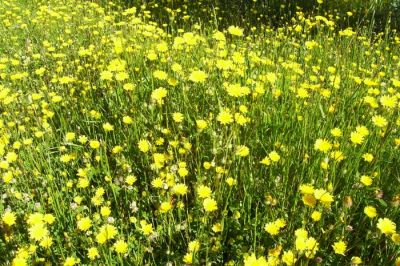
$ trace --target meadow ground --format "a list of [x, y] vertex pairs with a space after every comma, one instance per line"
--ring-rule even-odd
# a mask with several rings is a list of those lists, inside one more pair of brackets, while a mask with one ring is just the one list
[[352, 16], [351, 11], [340, 17], [319, 14], [307, 15], [299, 11], [293, 19], [278, 27], [263, 25], [246, 29], [233, 25], [218, 29], [210, 24], [188, 23], [181, 28], [173, 24], [175, 17], [185, 21], [191, 19], [186, 10], [166, 10], [171, 16], [171, 24], [159, 24], [148, 7], [124, 9], [112, 4], [98, 4], [80, 0], [44, 1], [5, 0], [0, 2], [0, 252], [0, 265], [368, 265], [400, 265], [400, 210], [400, 120], [398, 116], [400, 104], [400, 39], [397, 32], [387, 29], [379, 34], [362, 27], [355, 29], [339, 27], [336, 20]]

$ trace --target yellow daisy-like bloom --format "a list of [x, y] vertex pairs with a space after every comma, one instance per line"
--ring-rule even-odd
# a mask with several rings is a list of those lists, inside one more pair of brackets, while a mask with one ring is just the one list
[[391, 238], [394, 243], [396, 244], [400, 244], [400, 234], [395, 233], [393, 234], [392, 234]]
[[113, 246], [115, 251], [118, 253], [123, 254], [127, 253], [128, 249], [128, 245], [125, 241], [121, 240], [119, 240], [115, 242]]
[[362, 259], [361, 258], [357, 256], [353, 256], [351, 259], [351, 263], [355, 265], [361, 264], [362, 263]]
[[140, 151], [145, 153], [149, 151], [150, 149], [150, 145], [148, 141], [143, 139], [141, 139], [138, 143], [138, 147]]
[[220, 112], [217, 117], [217, 121], [218, 121], [223, 125], [232, 123], [234, 121], [233, 118], [232, 114], [229, 111], [229, 109], [225, 109], [221, 111]]
[[335, 128], [330, 131], [330, 132], [332, 136], [337, 138], [342, 136], [342, 132], [341, 129], [337, 128]]
[[98, 250], [96, 247], [92, 247], [88, 249], [88, 251], [87, 255], [90, 260], [93, 260], [99, 257], [100, 257]]
[[308, 206], [312, 207], [316, 205], [317, 201], [315, 197], [314, 196], [309, 194], [305, 194], [302, 198], [303, 203]]
[[196, 240], [189, 242], [188, 249], [191, 252], [197, 252], [200, 248], [200, 242]]
[[189, 81], [190, 80], [196, 83], [204, 83], [207, 77], [207, 74], [205, 72], [200, 70], [198, 70], [191, 72], [191, 73], [189, 77]]
[[235, 155], [236, 154], [237, 156], [244, 157], [245, 157], [249, 155], [249, 149], [248, 147], [244, 145], [241, 145], [237, 147]]
[[159, 208], [159, 210], [161, 213], [165, 213], [172, 209], [172, 203], [171, 205], [170, 201], [165, 201], [167, 202], [162, 202]]
[[228, 33], [235, 36], [243, 36], [243, 29], [237, 26], [232, 26], [234, 25], [228, 27]]
[[305, 184], [301, 184], [303, 185], [300, 185], [299, 189], [302, 194], [314, 194], [314, 190], [315, 190], [313, 186], [311, 185]]
[[383, 116], [377, 115], [372, 117], [372, 121], [374, 125], [381, 128], [387, 126], [388, 122], [387, 121]]
[[16, 217], [14, 213], [10, 211], [7, 211], [3, 214], [2, 219], [3, 223], [7, 225], [7, 226], [11, 226], [15, 224], [16, 220]]
[[122, 120], [124, 124], [127, 124], [128, 125], [133, 123], [133, 119], [129, 116], [124, 116]]
[[267, 165], [267, 166], [271, 164], [271, 161], [268, 155], [267, 156], [263, 158], [260, 162], [262, 164]]
[[364, 154], [363, 154], [362, 158], [367, 162], [373, 162], [371, 161], [375, 158], [374, 157], [371, 153], [366, 153]]
[[369, 218], [373, 218], [377, 216], [377, 212], [375, 207], [371, 206], [367, 206], [364, 208], [364, 212]]
[[211, 196], [212, 191], [209, 187], [204, 185], [200, 185], [197, 190], [197, 193], [199, 197], [203, 199], [203, 198], [207, 198]]
[[267, 260], [262, 256], [258, 258], [257, 258], [255, 254], [253, 252], [253, 254], [249, 256], [244, 259], [244, 266], [268, 266]]
[[86, 231], [92, 226], [92, 222], [90, 218], [89, 217], [85, 217], [80, 219], [79, 220], [77, 223], [78, 229], [82, 231]]
[[290, 266], [295, 264], [297, 260], [293, 252], [289, 250], [290, 251], [285, 251], [282, 256], [282, 263], [283, 261], [286, 265]]
[[188, 189], [187, 185], [180, 183], [178, 184], [176, 184], [172, 189], [173, 193], [177, 195], [183, 195], [187, 194]]
[[15, 266], [26, 266], [28, 265], [26, 259], [27, 258], [17, 257], [12, 260], [12, 264], [10, 265]]
[[159, 104], [163, 104], [164, 102], [164, 98], [167, 96], [168, 92], [165, 88], [161, 87], [153, 91], [151, 95], [151, 99]]
[[207, 126], [207, 122], [205, 120], [199, 119], [201, 120], [196, 120], [196, 123], [197, 129], [202, 130], [206, 128]]
[[377, 227], [383, 234], [390, 235], [396, 233], [396, 225], [394, 222], [387, 218], [379, 218], [378, 220]]
[[79, 263], [80, 261], [80, 260], [73, 257], [67, 257], [63, 265], [66, 266], [73, 266]]
[[45, 237], [49, 235], [49, 232], [46, 226], [42, 223], [38, 223], [29, 228], [29, 234], [31, 239], [38, 241], [40, 241]]
[[326, 152], [327, 152], [332, 148], [332, 144], [328, 141], [324, 139], [317, 139], [314, 145], [314, 148], [319, 151]]
[[89, 146], [93, 149], [98, 149], [100, 146], [100, 142], [96, 140], [92, 140], [89, 142]]
[[368, 186], [370, 186], [371, 185], [373, 181], [372, 178], [366, 175], [362, 175], [360, 179], [360, 181], [363, 185]]
[[189, 252], [185, 254], [183, 258], [183, 262], [187, 264], [192, 264], [193, 262], [193, 253], [191, 252]]
[[180, 123], [184, 120], [184, 117], [182, 113], [176, 112], [174, 113], [173, 114], [173, 119], [175, 122]]
[[203, 207], [206, 212], [212, 212], [217, 210], [218, 208], [217, 203], [214, 199], [210, 198], [206, 198], [203, 202]]
[[107, 122], [108, 123], [103, 124], [103, 129], [107, 132], [114, 130], [114, 126]]
[[335, 242], [332, 246], [334, 250], [335, 253], [341, 255], [345, 255], [345, 252], [347, 248], [347, 244], [343, 241], [337, 241], [339, 242]]
[[140, 223], [141, 227], [141, 231], [142, 231], [144, 235], [148, 235], [152, 233], [153, 232], [153, 228], [152, 224], [147, 223], [145, 220], [141, 220]]
[[153, 72], [153, 76], [158, 79], [162, 80], [166, 80], [168, 78], [168, 74], [166, 72], [158, 70], [157, 70]]
[[318, 221], [320, 220], [322, 215], [321, 212], [317, 211], [315, 211], [311, 214], [311, 219], [312, 217], [313, 221]]
[[334, 201], [334, 199], [332, 195], [327, 191], [323, 189], [318, 189], [314, 191], [314, 197], [322, 203], [326, 205], [328, 205]]
[[355, 131], [356, 132], [351, 132], [351, 134], [350, 138], [351, 142], [357, 145], [359, 145], [363, 143], [364, 141], [365, 136], [359, 132]]
[[268, 156], [272, 162], [278, 162], [280, 159], [281, 158], [279, 154], [275, 151], [271, 151], [268, 155]]
[[286, 226], [286, 222], [282, 219], [275, 220], [277, 221], [267, 223], [264, 227], [264, 230], [270, 234], [271, 235], [277, 235], [280, 231], [280, 229]]

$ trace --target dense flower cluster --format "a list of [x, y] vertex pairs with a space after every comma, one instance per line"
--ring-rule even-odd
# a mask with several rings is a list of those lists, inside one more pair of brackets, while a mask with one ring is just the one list
[[[181, 27], [173, 21], [177, 16], [189, 22], [190, 10], [169, 8], [166, 1], [151, 1], [146, 5], [124, 9], [110, 2], [103, 5], [81, 0], [33, 1], [4, 0], [0, 2], [0, 257], [0, 265], [225, 265], [340, 265], [400, 265], [399, 205], [400, 93], [400, 37], [394, 32], [372, 35], [363, 29], [337, 28], [336, 21], [347, 17], [327, 15], [306, 16], [299, 11], [285, 27], [275, 28], [265, 25], [250, 30], [234, 25], [221, 29], [188, 22]], [[151, 8], [165, 4], [165, 12], [171, 15], [171, 25], [158, 25]]]

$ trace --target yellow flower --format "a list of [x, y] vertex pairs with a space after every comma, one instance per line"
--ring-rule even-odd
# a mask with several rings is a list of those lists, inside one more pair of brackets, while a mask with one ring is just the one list
[[53, 243], [53, 241], [52, 237], [48, 236], [45, 236], [40, 242], [39, 244], [40, 246], [45, 248], [47, 249], [51, 247]]
[[114, 130], [114, 126], [107, 122], [108, 123], [103, 124], [103, 129], [107, 132]]
[[71, 141], [75, 139], [75, 133], [71, 132], [67, 132], [65, 137], [66, 141]]
[[388, 123], [386, 119], [382, 116], [378, 115], [372, 117], [372, 121], [374, 125], [381, 128], [386, 126]]
[[212, 212], [217, 210], [218, 208], [217, 203], [214, 199], [210, 198], [206, 198], [203, 202], [203, 207], [206, 212]]
[[92, 226], [92, 222], [90, 218], [89, 217], [86, 217], [79, 219], [77, 223], [78, 229], [82, 231], [86, 231]]
[[173, 114], [173, 119], [175, 122], [180, 123], [184, 120], [184, 117], [182, 113], [176, 112], [174, 113]]
[[26, 258], [21, 257], [17, 257], [13, 259], [12, 262], [11, 266], [26, 266], [28, 265], [26, 259]]
[[333, 136], [336, 138], [341, 137], [343, 133], [342, 134], [342, 130], [340, 130], [340, 128], [335, 127], [335, 128], [331, 130], [332, 137]]
[[88, 249], [88, 255], [87, 255], [90, 260], [93, 260], [99, 257], [100, 257], [98, 250], [96, 247], [92, 247]]
[[332, 202], [334, 201], [333, 196], [327, 191], [323, 189], [318, 189], [314, 191], [314, 197], [322, 203], [326, 205], [328, 205]]
[[7, 226], [11, 226], [15, 224], [16, 220], [16, 217], [14, 213], [10, 211], [7, 211], [3, 214], [2, 219], [3, 223], [7, 225]]
[[207, 126], [207, 122], [205, 120], [199, 119], [201, 120], [196, 120], [196, 125], [199, 130], [202, 130], [206, 128]]
[[311, 207], [315, 205], [316, 204], [316, 200], [314, 196], [309, 194], [305, 194], [302, 198], [303, 203], [308, 206], [312, 206]]
[[320, 220], [322, 215], [321, 212], [317, 211], [313, 211], [312, 215], [311, 213], [311, 217], [314, 221], [318, 221]]
[[109, 217], [109, 216], [111, 213], [111, 209], [107, 206], [103, 206], [102, 208], [101, 206], [100, 213], [103, 217]]
[[393, 234], [392, 234], [391, 238], [394, 243], [396, 244], [400, 244], [400, 234], [395, 233]]
[[364, 141], [364, 135], [359, 132], [355, 131], [356, 132], [351, 132], [351, 134], [350, 139], [352, 143], [359, 145], [363, 143]]
[[191, 73], [189, 77], [189, 81], [190, 80], [196, 83], [201, 83], [205, 82], [206, 78], [207, 78], [207, 74], [203, 71], [199, 70], [198, 70], [191, 72]]
[[119, 240], [115, 242], [113, 246], [116, 252], [122, 254], [123, 254], [127, 253], [128, 249], [128, 245], [125, 241], [121, 240]]
[[161, 87], [152, 92], [151, 97], [152, 100], [157, 102], [159, 104], [163, 104], [164, 102], [164, 98], [167, 96], [168, 92], [165, 88]]
[[172, 189], [172, 190], [174, 194], [179, 195], [183, 195], [187, 194], [188, 188], [185, 184], [181, 183], [174, 185]]
[[67, 257], [63, 265], [66, 266], [73, 266], [79, 263], [80, 261], [80, 260], [73, 257]]
[[375, 207], [371, 206], [367, 206], [364, 208], [364, 212], [369, 218], [373, 218], [377, 216], [377, 212]]
[[31, 239], [38, 241], [40, 241], [45, 237], [49, 235], [49, 232], [44, 223], [38, 223], [29, 228], [29, 234]]
[[113, 73], [109, 71], [102, 71], [100, 74], [100, 79], [102, 80], [106, 80], [111, 81], [113, 76]]
[[225, 109], [221, 111], [220, 112], [217, 117], [217, 122], [218, 120], [221, 124], [226, 125], [224, 124], [229, 124], [233, 122], [233, 117], [231, 113], [230, 114], [229, 109]]
[[249, 148], [247, 146], [243, 145], [239, 145], [236, 150], [236, 154], [235, 152], [236, 155], [241, 157], [245, 157], [249, 155]]
[[143, 139], [141, 139], [138, 143], [138, 147], [140, 151], [145, 153], [149, 151], [150, 149], [150, 145], [148, 141]]
[[269, 265], [266, 260], [265, 257], [262, 256], [260, 257], [258, 259], [254, 253], [253, 254], [249, 256], [244, 259], [244, 266], [267, 266]]
[[396, 225], [394, 222], [387, 218], [380, 218], [378, 219], [377, 228], [383, 233], [389, 235], [396, 233]]
[[158, 79], [162, 80], [166, 80], [168, 78], [168, 74], [166, 72], [158, 70], [157, 70], [153, 72], [153, 76]]
[[353, 256], [351, 259], [351, 263], [355, 265], [361, 264], [362, 263], [362, 259], [361, 258], [357, 256]]
[[295, 257], [294, 253], [293, 252], [289, 250], [290, 251], [285, 251], [282, 256], [282, 263], [283, 261], [286, 265], [290, 266], [295, 264], [297, 260]]
[[323, 152], [327, 152], [332, 148], [332, 144], [326, 140], [324, 139], [317, 139], [314, 145], [314, 147], [315, 149]]
[[373, 180], [372, 179], [372, 178], [366, 175], [362, 175], [360, 179], [360, 181], [363, 185], [368, 186], [370, 186], [371, 185]]
[[197, 190], [197, 193], [200, 198], [206, 198], [210, 197], [212, 192], [210, 188], [209, 187], [204, 185], [200, 185]]
[[234, 25], [230, 26], [229, 25], [228, 30], [229, 34], [236, 36], [243, 36], [243, 29], [237, 26], [232, 26]]
[[286, 222], [282, 219], [277, 219], [276, 221], [267, 223], [264, 227], [264, 230], [270, 234], [273, 235], [277, 235], [280, 231], [280, 229], [286, 226]]
[[96, 140], [92, 140], [89, 142], [89, 146], [93, 149], [98, 149], [100, 146], [100, 142]]
[[142, 231], [144, 235], [148, 235], [152, 233], [153, 232], [153, 228], [152, 224], [148, 224], [145, 220], [141, 220], [140, 223], [141, 227], [141, 231]]
[[[105, 240], [103, 243], [108, 240], [113, 239], [117, 233], [117, 229], [113, 225], [107, 224], [108, 225], [103, 225], [100, 229], [99, 233], [96, 237], [96, 240]], [[97, 241], [100, 243], [101, 243], [101, 241]]]
[[271, 151], [268, 155], [268, 156], [272, 162], [278, 162], [280, 159], [280, 155], [275, 151]]
[[159, 209], [161, 213], [165, 213], [172, 209], [172, 205], [171, 205], [170, 201], [165, 201], [167, 202], [162, 202]]
[[200, 242], [196, 240], [189, 242], [188, 249], [191, 252], [197, 252], [200, 248]]
[[183, 260], [184, 263], [188, 264], [192, 264], [193, 262], [193, 253], [189, 252], [185, 254]]
[[134, 184], [132, 183], [135, 183], [137, 179], [134, 175], [129, 175], [125, 178], [125, 182], [130, 186]]
[[267, 165], [267, 166], [271, 164], [271, 161], [268, 155], [267, 156], [263, 158], [260, 162], [262, 164]]
[[332, 246], [334, 250], [335, 253], [341, 255], [346, 255], [343, 253], [345, 253], [347, 248], [347, 244], [343, 241], [337, 241], [339, 242], [335, 242]]

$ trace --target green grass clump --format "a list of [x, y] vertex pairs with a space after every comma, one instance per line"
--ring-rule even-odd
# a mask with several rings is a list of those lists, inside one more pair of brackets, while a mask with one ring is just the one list
[[111, 3], [101, 5], [78, 0], [50, 1], [28, 1], [9, 0], [0, 2], [0, 248], [0, 265], [281, 265], [400, 265], [399, 205], [400, 201], [399, 66], [399, 36], [389, 28], [383, 33], [373, 33], [370, 28], [342, 28], [333, 16], [317, 13], [310, 15], [298, 11], [291, 21], [280, 27], [263, 24], [249, 30], [232, 24], [222, 29], [188, 20], [184, 14], [175, 13], [186, 23], [182, 26], [172, 23], [159, 24], [151, 6], [125, 9]]

